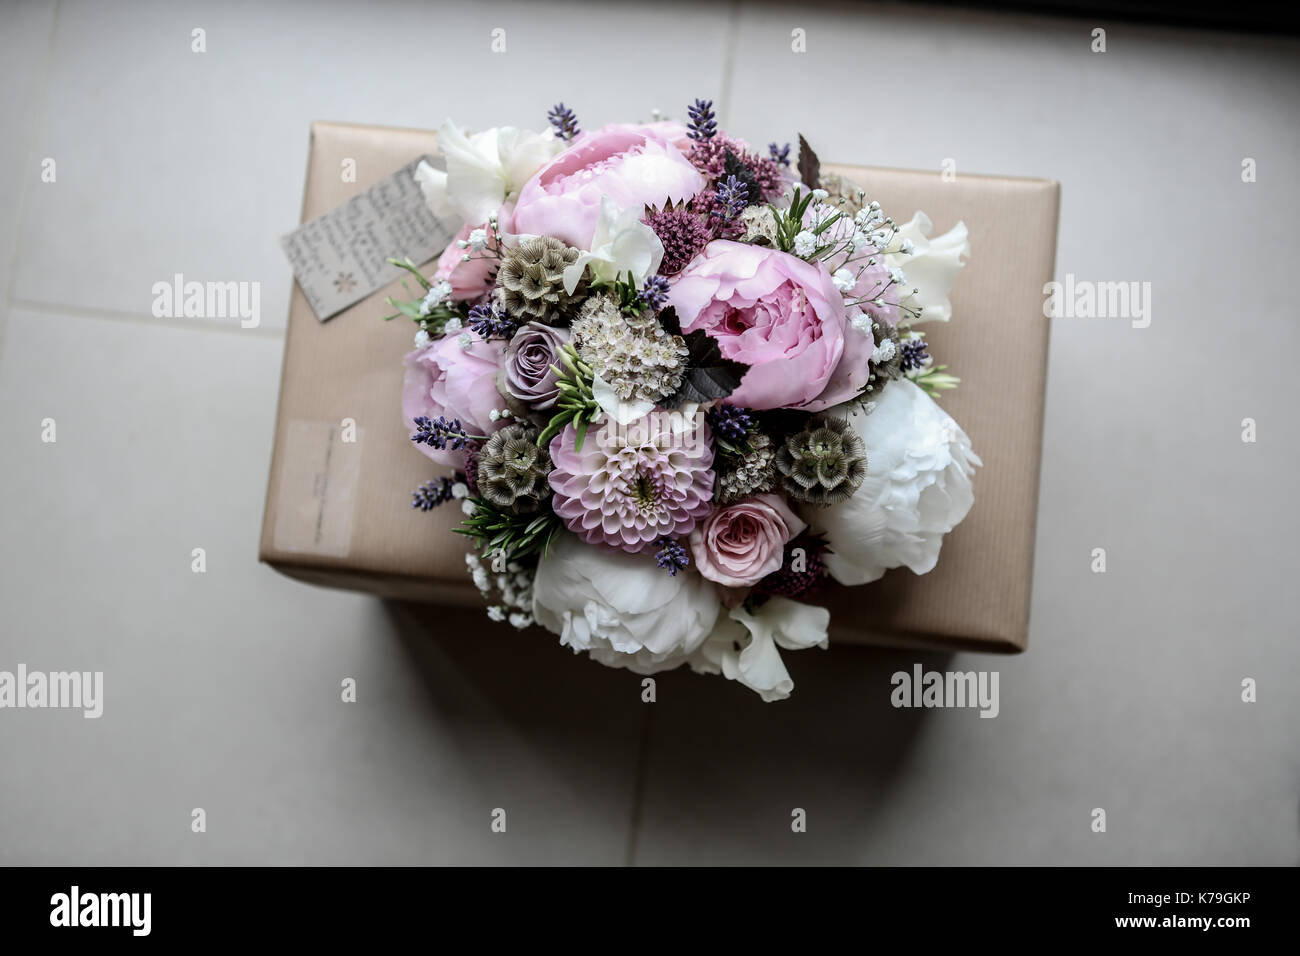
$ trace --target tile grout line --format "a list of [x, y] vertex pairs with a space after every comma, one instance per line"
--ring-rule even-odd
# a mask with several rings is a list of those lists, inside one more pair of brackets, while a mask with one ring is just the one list
[[25, 154], [25, 168], [22, 175], [18, 206], [13, 226], [13, 243], [4, 292], [4, 308], [0, 310], [0, 361], [3, 360], [10, 313], [14, 305], [12, 293], [17, 272], [18, 254], [20, 246], [20, 233], [26, 217], [27, 196], [30, 185], [28, 181], [37, 147], [36, 139], [45, 115], [45, 109], [55, 51], [55, 45], [61, 5], [60, 0], [53, 0], [53, 8], [45, 58], [41, 68], [40, 85], [36, 95], [36, 108], [28, 133], [29, 144]]
[[235, 333], [257, 338], [281, 340], [285, 337], [285, 330], [262, 325], [246, 329], [238, 325], [215, 320], [194, 320], [147, 317], [131, 312], [95, 307], [10, 299], [9, 308], [51, 315], [65, 315], [119, 323], [169, 328], [203, 332]]
[[646, 768], [648, 757], [653, 706], [647, 708], [642, 727], [638, 750], [628, 834], [623, 866], [629, 867], [634, 866], [638, 847], [639, 830], [641, 823], [641, 815], [644, 799]]

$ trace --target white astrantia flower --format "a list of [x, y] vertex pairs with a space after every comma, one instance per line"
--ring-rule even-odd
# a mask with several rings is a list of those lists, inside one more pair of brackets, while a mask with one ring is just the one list
[[900, 304], [904, 310], [921, 313], [911, 322], [949, 321], [953, 310], [948, 297], [954, 282], [964, 264], [963, 258], [970, 255], [970, 245], [966, 226], [962, 221], [941, 236], [928, 238], [933, 226], [931, 220], [919, 210], [908, 223], [900, 225], [891, 250], [885, 254], [885, 264], [892, 269], [905, 269], [906, 283], [899, 288]]
[[593, 237], [590, 251], [582, 251], [574, 263], [564, 269], [563, 278], [566, 292], [573, 294], [585, 270], [589, 268], [595, 278], [610, 281], [625, 277], [631, 272], [638, 287], [648, 277], [658, 271], [664, 252], [661, 241], [652, 229], [640, 220], [644, 210], [633, 208], [622, 210], [607, 195], [602, 198], [601, 212]]
[[795, 650], [828, 646], [829, 611], [825, 608], [798, 602], [782, 597], [773, 597], [752, 613], [736, 607], [718, 621], [714, 630], [689, 662], [692, 669], [700, 673], [719, 673], [728, 679], [736, 680], [758, 693], [765, 702], [788, 698], [794, 686], [780, 654], [780, 649]]
[[800, 512], [814, 530], [826, 538], [825, 564], [830, 575], [844, 585], [860, 585], [880, 579], [888, 569], [905, 566], [920, 575], [935, 568], [944, 536], [965, 518], [973, 503], [972, 475], [982, 462], [972, 450], [968, 435], [918, 386], [907, 378], [888, 382], [875, 398], [871, 415], [840, 405], [825, 414], [845, 416], [871, 453], [867, 475], [857, 492], [845, 502], [817, 509], [805, 508]]
[[642, 675], [676, 667], [686, 662], [712, 632], [721, 607], [716, 587], [697, 573], [667, 574], [650, 555], [608, 551], [586, 544], [573, 535], [562, 532], [540, 560], [533, 584], [533, 616], [540, 625], [559, 635], [561, 643], [608, 666], [625, 667]]
[[469, 135], [448, 120], [438, 129], [438, 146], [445, 160], [446, 170], [439, 170], [422, 160], [414, 175], [432, 212], [441, 218], [470, 223], [484, 223], [496, 214], [504, 202], [516, 198], [518, 191], [533, 174], [565, 147], [550, 129], [540, 133], [508, 127], [493, 128]]

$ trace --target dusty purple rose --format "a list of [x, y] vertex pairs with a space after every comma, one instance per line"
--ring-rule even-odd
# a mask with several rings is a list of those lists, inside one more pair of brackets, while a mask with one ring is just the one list
[[531, 321], [519, 329], [505, 349], [504, 364], [506, 390], [510, 396], [539, 410], [547, 410], [554, 406], [559, 393], [552, 365], [560, 365], [559, 353], [570, 337], [567, 331]]

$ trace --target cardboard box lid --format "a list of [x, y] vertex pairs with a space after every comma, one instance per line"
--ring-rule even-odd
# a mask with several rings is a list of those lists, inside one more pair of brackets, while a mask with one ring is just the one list
[[[832, 640], [900, 646], [1017, 652], [1027, 643], [1049, 325], [1042, 311], [1043, 285], [1053, 277], [1060, 187], [1054, 181], [964, 175], [945, 183], [938, 173], [823, 164], [856, 182], [900, 223], [919, 208], [931, 216], [937, 235], [964, 219], [973, 251], [952, 293], [953, 321], [924, 325], [932, 353], [963, 381], [940, 402], [970, 436], [985, 465], [975, 475], [975, 504], [965, 521], [946, 537], [936, 570], [921, 577], [899, 568], [874, 584], [852, 589], [829, 585], [812, 598], [832, 609]], [[288, 325], [275, 439], [259, 558], [299, 579], [390, 596], [473, 606], [481, 602], [464, 569], [464, 540], [451, 532], [463, 516], [453, 507], [413, 513], [409, 493], [439, 470], [412, 447], [400, 411], [402, 356], [412, 348], [413, 326], [406, 318], [384, 323], [386, 295], [401, 295], [397, 283], [322, 324], [295, 283]], [[315, 122], [302, 213], [303, 221], [317, 217], [437, 145], [433, 132]], [[356, 182], [343, 182], [342, 160], [355, 160]]]

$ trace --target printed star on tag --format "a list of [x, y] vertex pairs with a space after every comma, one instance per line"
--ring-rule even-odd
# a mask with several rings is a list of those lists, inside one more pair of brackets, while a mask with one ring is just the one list
[[351, 273], [340, 273], [334, 281], [337, 290], [341, 293], [350, 293], [357, 285], [356, 281]]

